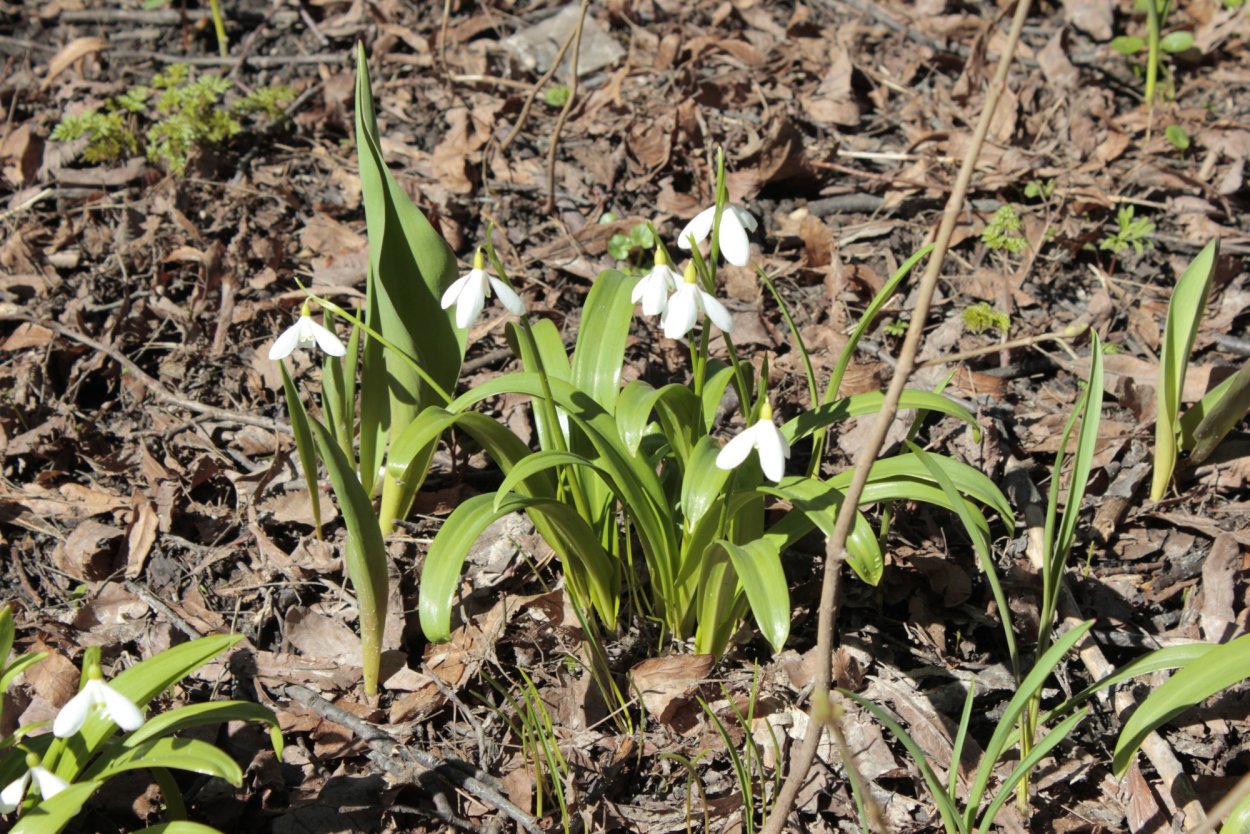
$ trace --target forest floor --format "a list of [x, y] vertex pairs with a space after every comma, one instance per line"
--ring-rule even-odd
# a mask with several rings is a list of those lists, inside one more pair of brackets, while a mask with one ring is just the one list
[[[671, 250], [684, 223], [713, 199], [715, 147], [726, 149], [729, 196], [759, 219], [752, 256], [776, 284], [824, 380], [869, 300], [903, 261], [932, 239], [1006, 37], [1012, 7], [985, 2], [870, 0], [609, 0], [589, 4], [574, 104], [546, 168], [569, 73], [560, 70], [521, 120], [527, 95], [552, 61], [548, 27], [567, 32], [579, 4], [495, 0], [485, 3], [382, 0], [224, 0], [229, 57], [220, 59], [206, 3], [0, 2], [0, 224], [0, 588], [17, 615], [20, 650], [49, 652], [5, 697], [2, 732], [51, 717], [76, 689], [83, 648], [100, 646], [110, 675], [191, 635], [236, 632], [246, 640], [164, 696], [166, 706], [230, 695], [272, 707], [288, 744], [281, 762], [255, 727], [204, 731], [245, 768], [241, 790], [207, 777], [183, 782], [191, 819], [236, 832], [516, 830], [498, 804], [450, 786], [471, 770], [545, 831], [563, 831], [561, 814], [517, 731], [524, 670], [546, 706], [563, 759], [569, 824], [581, 831], [753, 831], [733, 759], [754, 741], [763, 765], [754, 808], [806, 729], [823, 542], [786, 554], [794, 623], [786, 650], [776, 656], [748, 623], [723, 659], [696, 657], [629, 620], [604, 642], [615, 673], [661, 693], [631, 706], [634, 733], [611, 720], [583, 663], [582, 631], [565, 601], [558, 562], [522, 517], [496, 524], [470, 554], [451, 643], [427, 645], [415, 617], [419, 572], [430, 539], [456, 504], [499, 483], [481, 461], [444, 446], [409, 518], [388, 542], [394, 575], [382, 697], [362, 696], [355, 612], [342, 563], [344, 532], [325, 483], [326, 541], [316, 539], [270, 344], [300, 310], [300, 281], [347, 307], [362, 297], [368, 254], [353, 125], [354, 43], [367, 45], [383, 152], [397, 178], [467, 266], [492, 221], [497, 249], [530, 310], [575, 340], [581, 303], [600, 270], [651, 262], [612, 238], [650, 220]], [[922, 443], [977, 467], [1002, 486], [1018, 512], [1015, 538], [997, 521], [994, 552], [1012, 607], [999, 611], [956, 516], [925, 504], [896, 506], [885, 543], [885, 579], [874, 588], [848, 575], [838, 622], [836, 681], [892, 712], [944, 774], [967, 685], [977, 685], [971, 745], [984, 744], [1014, 686], [999, 618], [1009, 614], [1025, 652], [1036, 634], [1038, 580], [1027, 553], [1029, 526], [1089, 366], [1089, 337], [996, 349], [998, 343], [1088, 325], [1108, 347], [1104, 416], [1066, 583], [1110, 665], [1189, 640], [1226, 641], [1247, 631], [1250, 453], [1244, 422], [1202, 466], [1184, 467], [1166, 500], [1148, 501], [1161, 332], [1177, 276], [1210, 239], [1223, 246], [1184, 393], [1191, 403], [1249, 356], [1250, 15], [1212, 0], [1181, 1], [1165, 27], [1193, 33], [1193, 48], [1164, 58], [1157, 104], [1146, 107], [1140, 55], [1124, 58], [1109, 42], [1147, 27], [1130, 2], [1070, 0], [1033, 9], [980, 156], [930, 316], [914, 387], [940, 386], [978, 415], [980, 441], [955, 420], [928, 421]], [[1009, 831], [1169, 831], [1189, 788], [1209, 808], [1250, 766], [1247, 689], [1233, 689], [1163, 729], [1190, 785], [1141, 755], [1122, 780], [1112, 775], [1111, 754], [1125, 714], [1102, 702], [1033, 776], [1029, 815], [1008, 802], [996, 824]], [[180, 62], [227, 79], [225, 102], [287, 84], [286, 118], [242, 117], [236, 134], [175, 160], [144, 157], [154, 106], [118, 113], [139, 132], [115, 160], [92, 162], [85, 142], [50, 138], [62, 118], [106, 105]], [[850, 708], [843, 729], [890, 832], [942, 830], [912, 756], [868, 713]], [[723, 266], [723, 290], [740, 350], [771, 359], [775, 409], [785, 417], [808, 403], [802, 361], [777, 304], [750, 270]], [[792, 831], [855, 831], [859, 817], [837, 753], [825, 748], [800, 796]], [[116, 778], [69, 830], [116, 833], [160, 821], [162, 800], [144, 772]], [[884, 389], [915, 300], [911, 280], [860, 345], [842, 393]], [[688, 378], [688, 353], [639, 316], [625, 373], [659, 383]], [[471, 329], [462, 390], [515, 367], [498, 305]], [[848, 469], [872, 417], [846, 423], [832, 444], [825, 472]], [[526, 400], [492, 400], [485, 410], [525, 438], [533, 434]], [[1073, 653], [1044, 696], [1081, 689], [1098, 674]], [[444, 762], [429, 772], [384, 741], [362, 742], [362, 727]], [[298, 351], [291, 367], [300, 384], [316, 389], [320, 360]], [[1139, 700], [1162, 676], [1127, 686]]]

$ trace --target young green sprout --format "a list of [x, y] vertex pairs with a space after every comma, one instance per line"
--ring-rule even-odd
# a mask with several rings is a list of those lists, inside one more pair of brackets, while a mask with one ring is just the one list
[[686, 266], [682, 283], [668, 300], [667, 305], [662, 314], [661, 322], [665, 336], [671, 339], [681, 339], [695, 326], [699, 313], [703, 313], [724, 332], [732, 332], [733, 318], [723, 304], [699, 285], [696, 269], [692, 261]]
[[[717, 241], [720, 251], [728, 262], [736, 266], [746, 266], [749, 261], [750, 249], [749, 232], [756, 230], [757, 223], [753, 215], [737, 205], [726, 204], [721, 215]], [[699, 244], [708, 237], [714, 224], [716, 207], [712, 206], [699, 213], [680, 232], [678, 244], [681, 249], [689, 250], [693, 244]]]
[[657, 246], [655, 252], [655, 263], [653, 269], [636, 284], [630, 297], [633, 303], [641, 303], [641, 311], [643, 315], [651, 316], [663, 314], [667, 308], [670, 293], [677, 289], [680, 276], [670, 265], [666, 253], [662, 247]]
[[768, 479], [774, 482], [780, 482], [784, 476], [785, 461], [790, 457], [790, 446], [773, 421], [773, 412], [770, 402], [766, 399], [761, 407], [759, 420], [729, 441], [718, 454], [715, 462], [717, 467], [724, 470], [731, 470], [742, 464], [753, 449], [758, 452], [761, 468]]
[[80, 692], [64, 705], [54, 721], [53, 732], [57, 738], [67, 738], [77, 733], [85, 723], [92, 706], [99, 706], [105, 716], [123, 730], [130, 731], [138, 729], [144, 722], [143, 714], [132, 701], [105, 682], [97, 665], [89, 668], [87, 675], [88, 679]]
[[473, 268], [450, 285], [442, 296], [441, 305], [444, 310], [456, 305], [456, 325], [461, 328], [468, 328], [478, 319], [485, 305], [485, 301], [493, 289], [506, 309], [519, 317], [525, 314], [524, 303], [517, 293], [503, 281], [487, 273], [485, 267], [485, 255], [480, 246], [474, 257]]
[[310, 348], [318, 346], [329, 355], [338, 357], [346, 354], [346, 348], [338, 337], [330, 330], [314, 321], [311, 315], [309, 302], [304, 302], [298, 321], [280, 334], [269, 351], [268, 358], [275, 361], [286, 358], [297, 348]]
[[26, 771], [18, 778], [8, 784], [0, 793], [0, 813], [11, 813], [21, 805], [28, 787], [33, 778], [41, 797], [46, 801], [67, 788], [69, 784], [42, 766], [40, 757], [35, 752], [29, 752], [26, 757]]

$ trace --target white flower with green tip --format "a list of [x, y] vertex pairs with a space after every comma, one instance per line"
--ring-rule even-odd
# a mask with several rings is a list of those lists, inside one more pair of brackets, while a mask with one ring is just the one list
[[715, 462], [717, 467], [723, 470], [732, 470], [742, 464], [754, 448], [758, 453], [761, 468], [766, 477], [773, 482], [779, 482], [784, 476], [785, 462], [790, 456], [790, 446], [774, 422], [771, 404], [766, 399], [761, 408], [759, 420], [730, 440], [720, 451]]
[[703, 313], [724, 332], [732, 332], [733, 317], [719, 300], [699, 286], [696, 270], [693, 263], [687, 263], [682, 283], [669, 299], [661, 317], [661, 323], [666, 337], [673, 339], [682, 339], [697, 323], [699, 313]]
[[636, 284], [631, 295], [631, 301], [636, 304], [641, 302], [641, 311], [643, 315], [651, 316], [663, 314], [668, 304], [669, 294], [678, 288], [680, 276], [670, 265], [665, 251], [657, 246], [655, 254], [655, 264], [651, 271]]
[[26, 770], [19, 778], [12, 781], [0, 791], [0, 813], [11, 813], [21, 805], [32, 778], [43, 800], [49, 799], [67, 788], [69, 784], [42, 766], [40, 757], [32, 752], [26, 755]]
[[286, 358], [297, 348], [310, 348], [318, 346], [329, 355], [339, 357], [346, 354], [346, 348], [338, 337], [330, 330], [314, 321], [311, 315], [309, 304], [305, 301], [298, 321], [278, 336], [268, 354], [269, 360], [280, 360]]
[[480, 248], [475, 254], [473, 268], [450, 285], [441, 298], [441, 308], [446, 309], [456, 305], [456, 325], [461, 328], [469, 328], [479, 317], [492, 290], [497, 294], [504, 307], [517, 316], [525, 315], [525, 307], [521, 298], [508, 284], [486, 272], [483, 252]]
[[[750, 246], [749, 233], [757, 229], [757, 221], [748, 211], [736, 205], [727, 204], [722, 212], [717, 239], [719, 250], [727, 262], [740, 267], [748, 265], [750, 256]], [[681, 231], [678, 242], [680, 248], [688, 251], [691, 247], [691, 238], [696, 245], [709, 237], [714, 223], [716, 207], [712, 206], [695, 216]]]
[[59, 738], [67, 738], [77, 733], [82, 727], [87, 719], [92, 707], [98, 706], [105, 717], [125, 731], [132, 731], [139, 728], [144, 722], [143, 714], [133, 702], [104, 681], [98, 667], [93, 667], [88, 673], [88, 679], [81, 691], [62, 707], [53, 724], [53, 734]]

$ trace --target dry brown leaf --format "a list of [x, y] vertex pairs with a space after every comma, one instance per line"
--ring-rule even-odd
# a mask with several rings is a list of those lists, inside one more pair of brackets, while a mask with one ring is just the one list
[[151, 500], [137, 489], [132, 498], [133, 506], [131, 523], [127, 533], [127, 556], [125, 574], [128, 579], [134, 579], [141, 575], [145, 562], [156, 540], [159, 522], [155, 508]]
[[107, 44], [102, 38], [93, 36], [85, 36], [74, 39], [67, 44], [50, 60], [47, 74], [40, 85], [43, 90], [48, 89], [52, 81], [71, 65], [87, 55], [103, 50]]
[[674, 655], [646, 660], [634, 666], [629, 672], [630, 680], [640, 693], [644, 707], [655, 719], [668, 724], [682, 705], [698, 688], [712, 668], [713, 660], [712, 655]]
[[97, 581], [105, 578], [112, 573], [117, 552], [117, 540], [123, 536], [123, 532], [115, 527], [88, 518], [76, 526], [64, 542], [59, 544], [53, 552], [53, 560], [59, 570], [76, 580], [85, 581]]
[[53, 332], [45, 327], [29, 322], [23, 322], [10, 334], [0, 346], [0, 350], [13, 351], [36, 347], [42, 347], [50, 343], [54, 337]]
[[284, 619], [283, 632], [288, 642], [305, 657], [314, 660], [348, 664], [357, 667], [361, 666], [360, 641], [356, 634], [340, 620], [321, 614], [303, 606], [295, 606], [288, 610]]
[[1236, 591], [1236, 580], [1242, 565], [1241, 547], [1231, 535], [1223, 534], [1216, 537], [1202, 566], [1202, 599], [1200, 611], [1200, 623], [1205, 639], [1211, 642], [1221, 643], [1231, 638], [1235, 619], [1234, 603]]

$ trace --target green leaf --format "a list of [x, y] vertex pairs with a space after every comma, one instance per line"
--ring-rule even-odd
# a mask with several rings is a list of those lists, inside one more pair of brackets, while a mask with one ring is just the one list
[[1190, 139], [1186, 131], [1181, 126], [1174, 124], [1166, 126], [1165, 134], [1170, 143], [1179, 150], [1184, 151], [1190, 147]]
[[571, 89], [565, 85], [554, 85], [545, 89], [542, 95], [544, 103], [552, 107], [558, 108], [564, 106], [571, 96]]
[[[357, 50], [356, 125], [362, 196], [366, 218], [370, 260], [367, 276], [368, 324], [404, 353], [414, 358], [445, 391], [451, 391], [458, 380], [467, 334], [454, 326], [454, 309], [441, 309], [441, 294], [456, 278], [456, 261], [449, 247], [408, 197], [385, 163], [379, 140], [367, 62], [362, 41]], [[367, 494], [387, 439], [400, 431], [427, 405], [444, 402], [403, 358], [367, 340], [362, 374], [361, 467]], [[399, 486], [388, 480], [383, 487], [383, 524], [406, 513], [401, 496], [391, 495]], [[427, 467], [430, 455], [412, 457]]]
[[[121, 672], [110, 681], [110, 685], [141, 708], [174, 683], [185, 677], [243, 639], [242, 635], [215, 635], [194, 640], [168, 649]], [[92, 711], [79, 733], [67, 740], [56, 740], [50, 748], [60, 750], [54, 772], [67, 781], [74, 781], [92, 755], [107, 738], [115, 733], [115, 725], [98, 711]]]
[[1059, 743], [1063, 741], [1088, 713], [1087, 707], [1070, 716], [1058, 724], [1031, 748], [1029, 752], [1003, 781], [999, 786], [997, 793], [978, 823], [977, 831], [987, 831], [994, 822], [998, 812], [1006, 801], [1013, 796], [1017, 786]]
[[377, 693], [382, 640], [388, 597], [388, 564], [384, 541], [369, 498], [357, 479], [353, 466], [344, 456], [331, 434], [320, 422], [310, 418], [314, 438], [331, 480], [348, 532], [345, 550], [345, 561], [349, 577], [356, 592], [360, 625], [362, 658], [365, 693], [371, 697]]
[[[880, 410], [885, 398], [883, 393], [874, 391], [843, 398], [804, 412], [784, 425], [781, 430], [788, 440], [792, 443], [834, 423], [853, 417], [876, 413]], [[900, 397], [898, 408], [933, 411], [957, 417], [973, 427], [974, 438], [980, 438], [980, 429], [973, 415], [964, 407], [944, 395], [929, 391], [905, 388]]]
[[758, 539], [739, 546], [720, 538], [713, 545], [722, 549], [729, 555], [741, 586], [745, 592], [752, 614], [763, 635], [769, 642], [775, 652], [781, 652], [788, 637], [791, 621], [790, 601], [787, 583], [775, 540]]
[[81, 810], [83, 806], [95, 791], [101, 786], [102, 782], [81, 782], [73, 784], [50, 799], [41, 801], [22, 816], [10, 830], [10, 834], [57, 834], [65, 828]]
[[634, 247], [634, 243], [631, 237], [620, 233], [615, 233], [609, 239], [606, 246], [608, 254], [616, 261], [620, 262], [628, 260]]
[[298, 392], [287, 369], [285, 361], [279, 359], [285, 398], [302, 470], [305, 478], [305, 483], [311, 505], [316, 536], [320, 540], [322, 536], [322, 523], [317, 464], [318, 460], [309, 425], [309, 419]]
[[510, 495], [496, 505], [496, 495], [487, 492], [462, 502], [445, 522], [431, 544], [425, 560], [419, 592], [419, 610], [421, 625], [428, 640], [437, 642], [449, 639], [451, 610], [464, 561], [470, 548], [485, 529], [497, 519], [516, 511], [525, 510], [540, 514], [564, 535], [573, 546], [572, 551], [581, 562], [591, 583], [589, 590], [596, 608], [614, 609], [619, 591], [619, 565], [606, 554], [594, 533], [571, 507], [553, 500]]
[[114, 755], [101, 756], [82, 776], [87, 779], [101, 781], [125, 771], [158, 767], [187, 771], [222, 778], [238, 788], [242, 783], [242, 772], [238, 764], [227, 754], [213, 745], [197, 739], [175, 738], [156, 738], [135, 746], [119, 748]]
[[1219, 253], [1219, 239], [1212, 241], [1198, 254], [1180, 277], [1170, 300], [1160, 362], [1154, 467], [1150, 497], [1154, 502], [1163, 498], [1171, 481], [1177, 459], [1180, 429], [1177, 419], [1189, 358], [1205, 308]]
[[[1075, 538], [1076, 527], [1089, 478], [1098, 437], [1103, 397], [1103, 353], [1100, 340], [1096, 333], [1091, 333], [1091, 353], [1089, 377], [1084, 390], [1065, 426], [1056, 458], [1048, 501], [1043, 552], [1051, 582], [1046, 587], [1056, 593]], [[1057, 506], [1065, 453], [1069, 438], [1079, 418], [1080, 428], [1070, 476], [1068, 496], [1056, 530]], [[1053, 606], [1055, 599], [1043, 603]]]
[[1142, 37], [1136, 36], [1119, 36], [1110, 41], [1110, 46], [1117, 52], [1122, 55], [1127, 57], [1143, 50], [1146, 46], [1146, 42]]
[[681, 487], [680, 504], [685, 525], [688, 530], [704, 516], [723, 492], [731, 472], [717, 467], [715, 461], [721, 448], [714, 438], [705, 434], [695, 446], [686, 465]]
[[1092, 684], [1043, 716], [1038, 723], [1044, 725], [1069, 712], [1097, 693], [1117, 684], [1161, 670], [1182, 667], [1203, 656], [1215, 647], [1215, 644], [1199, 643], [1191, 643], [1161, 648], [1126, 664], [1111, 674]]
[[615, 270], [606, 270], [597, 276], [583, 306], [574, 355], [570, 380], [574, 386], [594, 399], [607, 413], [614, 413], [620, 389], [620, 380], [625, 348], [633, 315], [632, 291], [636, 281]]
[[1228, 643], [1220, 645], [1180, 668], [1168, 681], [1151, 693], [1124, 724], [1119, 736], [1113, 756], [1113, 769], [1118, 778], [1124, 774], [1140, 746], [1151, 732], [1205, 699], [1228, 688], [1250, 676], [1250, 635], [1245, 635]]
[[[7, 668], [9, 655], [11, 654], [15, 636], [15, 627], [12, 611], [8, 603], [0, 606], [0, 670]], [[0, 696], [6, 690], [0, 689]]]
[[132, 833], [135, 834], [222, 834], [218, 830], [206, 825], [189, 821], [173, 821], [154, 825]]
[[193, 727], [237, 721], [253, 721], [266, 724], [270, 727], [271, 739], [275, 753], [280, 760], [284, 744], [278, 720], [270, 709], [259, 704], [241, 701], [212, 701], [204, 703], [187, 705], [164, 712], [150, 718], [139, 728], [125, 738], [122, 746], [130, 748], [161, 736], [167, 736]]
[[1168, 34], [1161, 39], [1159, 45], [1163, 52], [1173, 54], [1183, 52], [1192, 48], [1195, 42], [1192, 33], [1185, 31], [1175, 31]]
[[1218, 834], [1247, 834], [1250, 830], [1250, 795], [1239, 802], [1225, 820]]
[[[779, 496], [791, 502], [795, 508], [767, 530], [766, 535], [777, 539], [780, 552], [796, 542], [814, 528], [818, 528], [827, 537], [832, 534], [844, 496], [843, 491], [826, 482], [815, 479], [799, 478], [787, 478], [775, 487], [761, 487], [760, 492]], [[883, 575], [884, 561], [873, 527], [858, 513], [847, 543], [848, 563], [861, 579], [871, 585], [876, 585]]]
[[1180, 419], [1180, 447], [1189, 451], [1188, 465], [1195, 466], [1205, 461], [1227, 435], [1250, 410], [1250, 359], [1232, 375], [1210, 391]]

